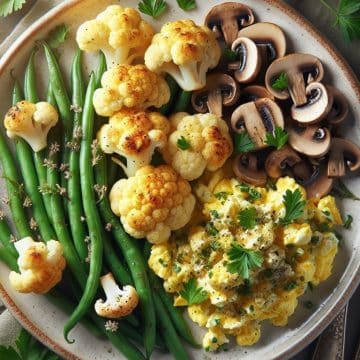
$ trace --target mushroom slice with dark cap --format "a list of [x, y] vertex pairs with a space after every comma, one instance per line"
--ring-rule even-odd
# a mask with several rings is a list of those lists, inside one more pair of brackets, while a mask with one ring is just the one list
[[252, 102], [245, 103], [236, 108], [231, 117], [231, 122], [232, 128], [235, 132], [240, 133], [247, 131], [255, 146], [253, 150], [264, 148], [268, 146], [265, 142], [267, 133], [273, 133], [276, 127], [284, 128], [284, 120], [282, 112], [279, 106], [273, 101], [267, 98], [263, 98]]
[[332, 93], [328, 91], [326, 86], [321, 83], [317, 82], [313, 82], [306, 86], [306, 91], [307, 101], [304, 105], [298, 106], [292, 105], [291, 112], [291, 117], [295, 120], [303, 124], [307, 124], [316, 123], [324, 119], [329, 113], [332, 107], [333, 103], [333, 97]]
[[254, 101], [261, 98], [268, 98], [272, 100], [274, 100], [274, 96], [266, 89], [266, 87], [259, 85], [250, 85], [246, 87], [241, 89], [241, 93], [239, 99], [239, 103], [241, 104], [249, 102]]
[[328, 92], [332, 94], [333, 98], [333, 102], [330, 111], [327, 116], [326, 119], [330, 125], [335, 125], [335, 126], [343, 122], [346, 118], [349, 112], [349, 105], [346, 98], [339, 90], [332, 86], [327, 86]]
[[263, 62], [267, 64], [278, 58], [285, 56], [286, 50], [286, 40], [285, 35], [281, 28], [277, 25], [272, 23], [264, 22], [260, 22], [249, 26], [240, 30], [239, 37], [246, 37], [254, 41], [257, 46], [260, 50], [260, 55]]
[[253, 81], [257, 76], [261, 68], [261, 63], [258, 49], [253, 41], [245, 37], [240, 37], [235, 40], [232, 45], [232, 50], [236, 53], [239, 60], [228, 64], [228, 68], [230, 71], [234, 71], [234, 76], [239, 83], [245, 83]]
[[238, 36], [239, 30], [243, 27], [249, 26], [254, 23], [254, 17], [253, 13], [251, 9], [245, 5], [237, 2], [226, 2], [215, 6], [210, 10], [206, 16], [205, 21], [205, 25], [215, 32], [218, 38], [223, 37], [226, 43], [229, 48]]
[[327, 175], [332, 178], [337, 177], [342, 177], [346, 175], [346, 168], [348, 168], [352, 173], [360, 168], [360, 149], [357, 145], [346, 139], [338, 138], [333, 138], [331, 142], [328, 165]]
[[294, 150], [298, 151], [299, 153], [304, 154], [310, 157], [319, 158], [325, 155], [330, 149], [331, 137], [329, 130], [316, 124], [307, 126], [306, 127], [292, 121], [288, 127], [288, 131], [289, 137], [288, 142]]
[[233, 169], [234, 173], [238, 180], [257, 186], [264, 186], [267, 180], [267, 176], [264, 169], [259, 168], [259, 161], [257, 157], [259, 155], [256, 153], [244, 153], [237, 155], [233, 162]]
[[265, 163], [265, 169], [267, 174], [272, 178], [278, 178], [287, 175], [292, 174], [292, 168], [297, 164], [301, 162], [302, 160], [298, 153], [291, 148], [290, 146], [286, 145], [281, 149], [272, 151], [267, 157]]
[[206, 86], [200, 90], [194, 92], [192, 96], [192, 105], [197, 112], [204, 113], [209, 112], [215, 114], [220, 117], [222, 116], [222, 110], [223, 106], [230, 106], [235, 104], [238, 99], [240, 94], [239, 87], [236, 81], [229, 75], [221, 73], [214, 73], [207, 76]]
[[[309, 54], [294, 53], [275, 60], [268, 68], [265, 77], [265, 83], [267, 88], [276, 98], [284, 100], [289, 98], [290, 95], [295, 106], [300, 106], [307, 103], [306, 89], [306, 85], [312, 82], [321, 81], [324, 73], [322, 64], [318, 58]], [[287, 85], [285, 89], [277, 89], [272, 86], [274, 83], [283, 73], [286, 77]]]

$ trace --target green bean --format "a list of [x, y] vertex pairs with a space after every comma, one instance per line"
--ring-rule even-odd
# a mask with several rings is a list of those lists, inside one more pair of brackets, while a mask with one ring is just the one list
[[[171, 319], [173, 324], [179, 335], [191, 345], [197, 347], [199, 346], [194, 339], [190, 329], [187, 324], [181, 313], [178, 309], [174, 307], [172, 299], [170, 295], [166, 293], [160, 280], [149, 267], [148, 271], [150, 283], [153, 289], [158, 295], [167, 311]], [[145, 259], [149, 258], [151, 251], [151, 244], [147, 241], [144, 246], [144, 253]]]
[[17, 258], [18, 254], [16, 249], [12, 241], [12, 233], [10, 228], [4, 217], [4, 213], [0, 213], [0, 242], [2, 243], [3, 247], [7, 249], [13, 256]]
[[0, 247], [0, 260], [8, 266], [9, 268], [10, 269], [14, 271], [18, 271], [17, 259], [16, 258], [8, 249], [4, 247]]
[[79, 133], [81, 130], [81, 117], [82, 117], [80, 109], [82, 109], [84, 104], [85, 86], [81, 66], [82, 55], [80, 50], [78, 50], [73, 61], [71, 77], [72, 81], [73, 105], [78, 108], [74, 115], [74, 124], [72, 138], [73, 147], [69, 155], [69, 170], [70, 176], [67, 183], [68, 199], [67, 205], [71, 232], [75, 247], [82, 262], [84, 262], [88, 254], [87, 246], [84, 240], [87, 235], [87, 232], [85, 224], [81, 219], [83, 218], [83, 209], [80, 188], [79, 154], [79, 144], [81, 137]]
[[176, 360], [185, 360], [190, 358], [185, 350], [183, 345], [180, 340], [172, 323], [165, 309], [164, 308], [159, 296], [155, 291], [153, 297], [157, 316], [159, 320], [159, 326], [161, 330], [160, 333], [163, 335], [165, 343], [169, 350], [172, 354]]
[[[112, 231], [114, 238], [121, 250], [131, 272], [138, 295], [139, 296], [142, 315], [144, 322], [144, 345], [147, 357], [149, 358], [154, 347], [156, 330], [156, 321], [153, 300], [145, 265], [141, 254], [137, 246], [124, 230], [117, 217], [113, 214], [109, 204], [108, 193], [107, 191], [99, 203], [100, 212], [105, 223], [111, 224]], [[107, 184], [106, 159], [103, 153], [95, 167], [96, 182], [101, 186]]]
[[94, 177], [92, 165], [92, 144], [94, 121], [94, 109], [92, 103], [93, 94], [95, 90], [95, 76], [92, 72], [86, 93], [82, 119], [82, 126], [83, 134], [81, 143], [80, 160], [81, 188], [84, 210], [88, 225], [91, 245], [90, 254], [90, 266], [89, 273], [84, 292], [78, 305], [64, 326], [64, 337], [69, 343], [68, 335], [71, 330], [76, 324], [86, 313], [93, 301], [97, 292], [102, 265], [103, 249], [101, 229], [102, 225], [97, 211], [94, 190]]
[[[48, 241], [55, 238], [55, 234], [48, 218], [41, 195], [38, 190], [38, 186], [39, 186], [35, 168], [32, 157], [32, 151], [29, 145], [24, 140], [19, 137], [15, 138], [15, 146], [17, 157], [24, 182], [25, 190], [31, 201], [34, 218], [39, 228], [40, 233], [44, 241]], [[13, 103], [15, 104], [21, 100], [21, 91], [19, 86], [16, 82], [13, 93]]]
[[158, 111], [162, 114], [166, 116], [169, 115], [174, 104], [180, 89], [177, 83], [172, 76], [168, 75], [167, 74], [165, 80], [166, 80], [170, 90], [170, 97], [169, 102], [160, 107]]
[[173, 112], [175, 113], [178, 112], [185, 112], [188, 110], [191, 100], [192, 92], [181, 90], [177, 100], [174, 106]]
[[[25, 99], [35, 104], [40, 101], [38, 95], [36, 87], [36, 75], [34, 63], [34, 59], [35, 51], [33, 51], [30, 56], [25, 72], [24, 85], [24, 89]], [[37, 152], [33, 152], [33, 159], [37, 174], [40, 188], [47, 184], [47, 173], [46, 168], [44, 165], [44, 157], [45, 149]], [[52, 221], [51, 207], [50, 198], [49, 194], [43, 194], [43, 200], [46, 211], [50, 221]]]
[[106, 60], [105, 56], [103, 52], [100, 52], [99, 55], [99, 63], [97, 67], [95, 75], [96, 79], [96, 88], [102, 87], [101, 86], [101, 80], [102, 76], [106, 70], [107, 68]]

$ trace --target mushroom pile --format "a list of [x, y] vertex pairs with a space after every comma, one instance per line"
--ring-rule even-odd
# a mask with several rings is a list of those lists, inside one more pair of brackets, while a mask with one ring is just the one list
[[[346, 176], [346, 171], [354, 172], [360, 168], [360, 148], [355, 144], [340, 136], [340, 127], [346, 119], [349, 111], [347, 100], [339, 90], [322, 82], [324, 71], [321, 61], [313, 55], [298, 53], [286, 54], [286, 40], [284, 32], [278, 25], [267, 22], [255, 22], [254, 14], [248, 6], [235, 2], [227, 2], [211, 8], [205, 19], [205, 23], [216, 35], [225, 53], [230, 51], [232, 58], [221, 61], [218, 67], [208, 74], [206, 87], [193, 93], [192, 104], [195, 110], [202, 113], [211, 112], [227, 120], [233, 132], [235, 143], [234, 148], [238, 150], [233, 162], [233, 170], [239, 180], [258, 186], [264, 186], [269, 179], [276, 179], [282, 176], [292, 176], [305, 187], [309, 198], [319, 198], [330, 192], [335, 178]], [[278, 147], [269, 141], [269, 137], [276, 138], [280, 133], [285, 140]], [[239, 149], [236, 143], [237, 135], [248, 141], [248, 146]]]

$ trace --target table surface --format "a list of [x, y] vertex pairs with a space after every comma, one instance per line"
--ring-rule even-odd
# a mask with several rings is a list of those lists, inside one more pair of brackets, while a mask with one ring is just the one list
[[[360, 41], [355, 41], [351, 43], [345, 43], [338, 29], [333, 26], [334, 19], [332, 14], [324, 8], [320, 1], [308, 0], [288, 0], [287, 3], [292, 6], [316, 27], [329, 38], [339, 51], [345, 58], [351, 66], [360, 80]], [[358, 342], [360, 338], [360, 312], [358, 306], [360, 299], [360, 286], [350, 300], [348, 312], [346, 340], [345, 359], [354, 359]], [[34, 0], [28, 0], [22, 10], [4, 19], [0, 17], [0, 45], [6, 37], [16, 25], [27, 13], [36, 1]], [[298, 354], [291, 359], [293, 360], [304, 360], [311, 359], [317, 341], [315, 341]], [[51, 0], [53, 1], [38, 0], [43, 11], [52, 7], [62, 0]], [[336, 6], [337, 0], [330, 0], [329, 2]], [[0, 56], [2, 55], [0, 50]]]

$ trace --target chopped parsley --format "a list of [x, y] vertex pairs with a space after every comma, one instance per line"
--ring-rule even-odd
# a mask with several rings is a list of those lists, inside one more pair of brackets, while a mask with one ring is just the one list
[[250, 271], [261, 266], [263, 262], [263, 258], [261, 252], [243, 248], [243, 247], [235, 243], [231, 245], [231, 249], [227, 253], [228, 257], [230, 261], [226, 265], [228, 272], [233, 273], [237, 273], [243, 277], [243, 279], [249, 279]]
[[139, 11], [154, 18], [158, 17], [165, 12], [168, 6], [165, 0], [141, 0], [143, 1], [139, 2], [138, 7]]
[[312, 291], [314, 290], [314, 286], [312, 282], [308, 282], [307, 285], [308, 283], [308, 288], [311, 292]]
[[208, 235], [213, 236], [217, 236], [219, 232], [219, 231], [212, 222], [207, 222], [205, 226], [205, 229]]
[[196, 304], [199, 304], [203, 302], [208, 299], [208, 293], [201, 287], [197, 287], [196, 280], [192, 277], [188, 282], [183, 285], [183, 289], [179, 292], [182, 297], [186, 300], [189, 306]]
[[284, 290], [289, 291], [290, 291], [296, 288], [297, 286], [297, 285], [296, 281], [292, 281], [288, 282], [284, 287]]
[[177, 0], [177, 3], [180, 8], [186, 11], [192, 10], [196, 8], [197, 7], [196, 2], [195, 0]]
[[168, 266], [167, 262], [166, 262], [161, 258], [160, 257], [158, 261], [163, 267], [167, 267]]
[[223, 52], [223, 55], [226, 60], [230, 62], [233, 62], [237, 60], [237, 54], [228, 47], [226, 47]]
[[48, 34], [47, 42], [52, 49], [56, 49], [57, 48], [63, 43], [66, 41], [69, 31], [68, 27], [66, 25], [62, 24], [50, 31], [49, 36]]
[[310, 242], [312, 243], [310, 244], [316, 245], [318, 244], [320, 240], [319, 236], [312, 236]]
[[251, 208], [246, 209], [239, 212], [238, 216], [238, 220], [241, 226], [244, 230], [251, 229], [252, 229], [256, 226], [257, 222], [257, 213], [255, 208], [251, 206]]
[[219, 219], [220, 217], [220, 216], [217, 210], [211, 210], [209, 213], [211, 217], [215, 219]]
[[283, 197], [283, 204], [284, 202], [286, 212], [284, 217], [279, 220], [279, 223], [283, 226], [289, 225], [291, 223], [302, 215], [305, 209], [306, 201], [302, 199], [302, 195], [299, 189], [292, 191], [288, 189]]
[[348, 228], [349, 230], [351, 226], [353, 221], [353, 217], [351, 215], [347, 215], [346, 219], [343, 225], [344, 228], [348, 230]]
[[330, 212], [331, 211], [325, 210], [323, 211], [322, 212], [322, 213], [326, 218], [329, 222], [333, 222], [334, 220]]
[[273, 89], [280, 90], [284, 90], [288, 88], [288, 78], [286, 74], [287, 73], [282, 72], [272, 83], [271, 85]]
[[276, 126], [274, 132], [275, 133], [269, 132], [266, 133], [266, 138], [265, 143], [276, 148], [278, 150], [280, 150], [287, 143], [289, 136], [289, 135], [285, 130], [278, 126]]
[[333, 188], [331, 192], [334, 196], [339, 198], [342, 199], [349, 199], [353, 200], [360, 201], [360, 197], [359, 197], [349, 190], [345, 184], [340, 180], [338, 180], [336, 185]]
[[261, 198], [261, 193], [254, 188], [246, 184], [242, 183], [236, 186], [239, 187], [240, 191], [248, 194], [247, 200], [250, 202], [253, 202]]
[[6, 17], [7, 16], [11, 14], [15, 11], [21, 10], [23, 6], [26, 2], [26, 0], [4, 0], [0, 2], [0, 16]]
[[176, 262], [173, 264], [173, 268], [172, 269], [174, 273], [179, 273], [181, 270], [181, 266], [177, 263]]
[[229, 193], [223, 191], [221, 192], [216, 193], [213, 195], [217, 198], [215, 199], [222, 200], [227, 200]]
[[183, 136], [181, 136], [177, 141], [177, 147], [182, 150], [186, 150], [190, 148], [190, 144], [187, 139]]
[[234, 148], [237, 154], [238, 153], [245, 153], [250, 151], [254, 149], [255, 145], [253, 141], [250, 137], [247, 131], [244, 131], [240, 133], [235, 133], [234, 138]]

